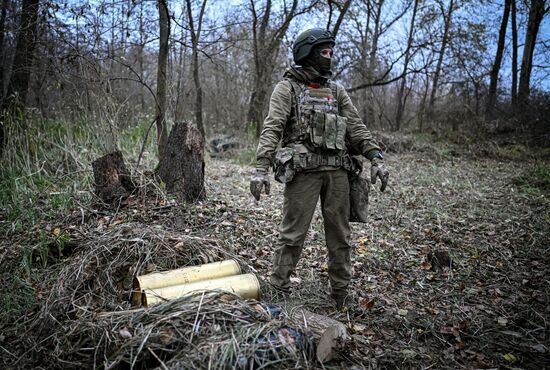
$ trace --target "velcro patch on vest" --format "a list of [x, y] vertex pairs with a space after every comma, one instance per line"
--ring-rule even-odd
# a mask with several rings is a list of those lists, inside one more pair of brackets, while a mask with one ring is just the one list
[[331, 100], [333, 99], [332, 92], [333, 91], [329, 88], [308, 88], [309, 92], [309, 96], [315, 98], [319, 98]]

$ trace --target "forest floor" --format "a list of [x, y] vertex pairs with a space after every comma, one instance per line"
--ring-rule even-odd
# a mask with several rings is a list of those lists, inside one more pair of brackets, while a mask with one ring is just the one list
[[[256, 202], [248, 191], [252, 167], [240, 165], [226, 159], [208, 159], [206, 179], [207, 201], [193, 205], [175, 205], [144, 179], [149, 190], [112, 209], [78, 201], [65, 218], [46, 220], [26, 230], [11, 233], [0, 241], [0, 279], [4, 313], [0, 315], [0, 363], [5, 368], [94, 368], [251, 368], [247, 354], [271, 368], [372, 369], [376, 368], [429, 369], [483, 368], [550, 369], [550, 205], [548, 179], [537, 185], [531, 177], [534, 167], [548, 171], [548, 162], [487, 159], [452, 153], [443, 155], [417, 151], [386, 156], [391, 173], [390, 184], [384, 193], [372, 186], [369, 205], [371, 220], [368, 224], [352, 224], [353, 291], [360, 306], [343, 313], [335, 311], [330, 300], [322, 216], [317, 208], [292, 285], [293, 293], [282, 301], [263, 283], [264, 301], [282, 306], [286, 313], [298, 306], [339, 320], [347, 326], [351, 335], [336, 359], [324, 365], [314, 362], [305, 341], [294, 339], [291, 345], [279, 334], [291, 321], [248, 310], [253, 303], [212, 300], [198, 302], [176, 301], [179, 305], [163, 304], [150, 310], [133, 309], [128, 301], [132, 275], [233, 257], [262, 280], [267, 279], [282, 209], [283, 186], [273, 181], [271, 194]], [[275, 338], [284, 344], [274, 353], [260, 355], [253, 342], [268, 342]], [[427, 255], [436, 251], [449, 253], [452, 267], [435, 266]]]

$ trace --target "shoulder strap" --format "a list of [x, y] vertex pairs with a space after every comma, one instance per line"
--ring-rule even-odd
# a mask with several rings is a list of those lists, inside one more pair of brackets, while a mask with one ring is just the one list
[[338, 91], [337, 85], [334, 81], [330, 80], [329, 79], [328, 83], [331, 89], [332, 93], [333, 96], [336, 101], [338, 101], [337, 91]]
[[297, 122], [301, 122], [300, 117], [301, 113], [299, 107], [299, 92], [301, 89], [298, 83], [292, 79], [288, 77], [284, 79], [289, 82], [293, 93], [295, 108]]

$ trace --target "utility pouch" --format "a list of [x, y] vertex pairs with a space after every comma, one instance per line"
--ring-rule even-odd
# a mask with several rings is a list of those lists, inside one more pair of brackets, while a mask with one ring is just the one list
[[286, 183], [290, 182], [294, 178], [295, 172], [293, 161], [293, 157], [295, 153], [294, 148], [285, 147], [278, 150], [275, 156], [273, 165], [274, 173], [275, 180], [281, 183]]
[[307, 123], [309, 130], [309, 135], [311, 143], [314, 147], [322, 148], [323, 144], [323, 141], [325, 133], [325, 116], [323, 112], [312, 111], [307, 117], [308, 121]]
[[347, 118], [345, 117], [340, 116], [336, 116], [337, 119], [336, 128], [337, 129], [335, 141], [335, 146], [337, 150], [345, 150], [346, 148], [346, 142], [345, 142], [347, 127]]
[[325, 113], [325, 139], [324, 144], [325, 144], [323, 149], [328, 149], [332, 150], [336, 149], [337, 125], [337, 115], [329, 113]]
[[353, 222], [368, 223], [368, 197], [370, 188], [370, 184], [368, 180], [360, 176], [362, 171], [362, 165], [361, 161], [354, 157], [351, 157], [352, 163], [352, 170], [348, 172], [348, 176], [350, 188], [350, 210], [349, 221]]

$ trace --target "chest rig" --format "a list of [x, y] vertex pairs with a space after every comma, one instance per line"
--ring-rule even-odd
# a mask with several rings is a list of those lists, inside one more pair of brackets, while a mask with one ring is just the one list
[[347, 127], [347, 118], [338, 115], [338, 103], [336, 95], [336, 84], [330, 82], [326, 88], [316, 84], [301, 84], [291, 79], [287, 79], [291, 85], [294, 97], [294, 111], [291, 115], [290, 122], [287, 123], [283, 137], [283, 147], [292, 144], [304, 144], [312, 153], [323, 154], [342, 155], [346, 150], [346, 144], [345, 140]]
[[347, 118], [339, 115], [337, 95], [337, 84], [330, 82], [327, 87], [322, 87], [317, 84], [306, 85], [289, 78], [287, 80], [291, 85], [293, 105], [290, 116], [283, 133], [282, 146], [276, 153], [273, 164], [275, 177], [277, 181], [284, 183], [291, 182], [296, 172], [343, 168], [348, 171], [354, 172], [359, 166], [348, 154], [346, 144]]

